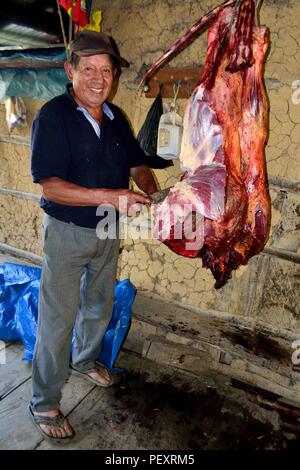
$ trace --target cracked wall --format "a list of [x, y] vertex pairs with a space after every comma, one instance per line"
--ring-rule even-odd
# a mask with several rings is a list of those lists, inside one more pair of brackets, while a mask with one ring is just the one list
[[[299, 293], [299, 265], [273, 256], [260, 255], [250, 260], [248, 266], [239, 269], [225, 287], [218, 291], [213, 288], [214, 282], [211, 272], [203, 269], [201, 260], [182, 258], [155, 240], [138, 241], [127, 238], [122, 244], [119, 266], [119, 278], [129, 277], [138, 289], [158, 295], [170, 301], [178, 301], [198, 308], [204, 311], [215, 310], [236, 316], [245, 316], [260, 320], [276, 327], [300, 330]], [[261, 12], [261, 23], [269, 26], [271, 33], [271, 47], [265, 69], [265, 78], [270, 104], [270, 134], [266, 152], [267, 169], [270, 182], [272, 205], [272, 229], [268, 246], [299, 254], [300, 202], [296, 184], [300, 177], [300, 93], [296, 81], [300, 79], [300, 68], [297, 60], [300, 55], [300, 34], [299, 30], [300, 4], [298, 0], [264, 0]], [[136, 87], [146, 69], [176, 40], [192, 26], [203, 14], [216, 5], [217, 1], [183, 1], [117, 0], [113, 3], [102, 0], [94, 0], [93, 9], [101, 8], [104, 14], [103, 30], [113, 36], [118, 44], [121, 53], [131, 64], [130, 69], [123, 71], [114, 101], [128, 114], [136, 134], [140, 128], [152, 101], [136, 94]], [[42, 215], [37, 203], [0, 195], [1, 242], [40, 254], [40, 227]], [[1, 186], [39, 194], [39, 188], [31, 183], [29, 167], [29, 129], [16, 129], [9, 136], [5, 122], [4, 107], [0, 106]], [[203, 33], [171, 62], [170, 67], [197, 66], [204, 63], [206, 48], [206, 33]], [[180, 177], [179, 163], [175, 162], [174, 168], [154, 171], [161, 188], [173, 185]], [[29, 123], [42, 102], [26, 100], [29, 113]], [[180, 114], [184, 111], [186, 100], [179, 100]], [[16, 139], [23, 140], [18, 145]]]

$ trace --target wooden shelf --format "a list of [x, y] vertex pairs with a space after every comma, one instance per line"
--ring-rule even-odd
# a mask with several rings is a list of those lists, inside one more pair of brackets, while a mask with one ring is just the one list
[[163, 84], [162, 93], [162, 98], [174, 98], [174, 87], [180, 82], [180, 87], [177, 98], [181, 98], [185, 99], [189, 97], [199, 82], [201, 73], [203, 69], [202, 67], [196, 68], [171, 68], [167, 67], [159, 70], [152, 77], [147, 84], [150, 89], [145, 94], [146, 97], [153, 98], [157, 96], [160, 84]]
[[8, 69], [6, 68], [21, 69], [44, 68], [62, 68], [64, 63], [63, 61], [41, 61], [29, 59], [22, 58], [10, 59], [1, 59], [0, 57], [0, 69], [3, 68]]

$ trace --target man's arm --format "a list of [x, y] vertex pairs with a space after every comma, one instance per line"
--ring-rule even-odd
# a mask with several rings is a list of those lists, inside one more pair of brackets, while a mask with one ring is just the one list
[[144, 192], [149, 195], [157, 191], [158, 191], [157, 186], [153, 177], [151, 170], [145, 165], [142, 165], [137, 167], [131, 168], [131, 175], [133, 178], [138, 187]]
[[43, 196], [48, 200], [60, 204], [75, 206], [97, 206], [101, 204], [109, 204], [114, 206], [118, 210], [122, 211], [122, 207], [119, 206], [120, 203], [119, 196], [127, 197], [127, 206], [129, 207], [134, 204], [139, 203], [146, 204], [151, 202], [150, 198], [130, 190], [124, 189], [116, 189], [118, 190], [100, 188], [90, 189], [67, 181], [57, 177], [53, 177], [45, 179], [39, 181], [43, 189]]

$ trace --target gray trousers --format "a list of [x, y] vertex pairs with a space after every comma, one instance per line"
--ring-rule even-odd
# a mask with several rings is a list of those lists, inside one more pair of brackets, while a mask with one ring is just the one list
[[59, 408], [61, 397], [61, 389], [69, 374], [70, 356], [73, 329], [75, 325], [75, 339], [72, 349], [72, 366], [78, 370], [85, 371], [95, 366], [95, 360], [100, 352], [102, 339], [112, 315], [119, 245], [119, 239], [101, 240], [97, 238], [95, 229], [85, 228], [62, 222], [46, 214], [44, 221], [43, 232], [44, 255], [39, 297], [38, 329], [32, 368], [32, 379], [33, 395], [31, 403], [36, 411], [47, 411]]

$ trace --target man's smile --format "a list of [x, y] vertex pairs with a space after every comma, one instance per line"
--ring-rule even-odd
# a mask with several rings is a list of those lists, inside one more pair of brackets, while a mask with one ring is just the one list
[[90, 87], [90, 90], [95, 93], [99, 94], [103, 93], [104, 89], [104, 87], [100, 87], [102, 88], [98, 87], [97, 88], [95, 87]]

